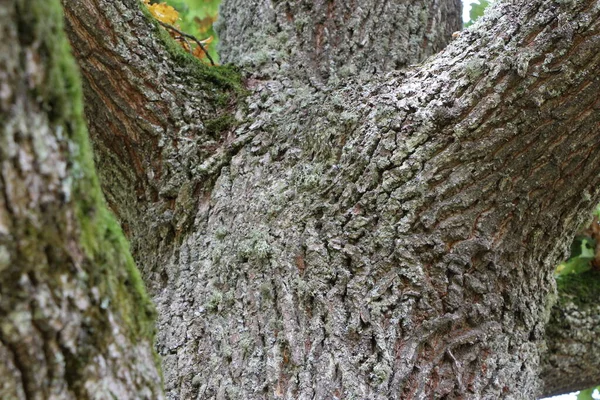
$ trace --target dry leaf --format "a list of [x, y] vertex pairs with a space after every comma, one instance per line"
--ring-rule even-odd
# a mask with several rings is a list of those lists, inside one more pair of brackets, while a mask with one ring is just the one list
[[145, 0], [144, 2], [148, 8], [151, 14], [158, 20], [164, 23], [172, 25], [176, 23], [179, 18], [179, 14], [174, 8], [170, 6], [165, 3], [155, 4], [149, 4], [148, 1], [150, 0]]

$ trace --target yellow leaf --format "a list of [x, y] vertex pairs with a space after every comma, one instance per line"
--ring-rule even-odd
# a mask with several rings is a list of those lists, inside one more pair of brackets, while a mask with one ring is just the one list
[[155, 4], [150, 5], [146, 3], [151, 14], [158, 20], [164, 23], [172, 25], [179, 19], [179, 14], [174, 8], [170, 6], [165, 3]]
[[[191, 36], [184, 33], [182, 34], [178, 31], [179, 27], [175, 24], [179, 18], [179, 14], [177, 10], [165, 3], [155, 4], [150, 4], [150, 0], [141, 0], [146, 6], [152, 15], [158, 20], [164, 24], [172, 25], [172, 27], [167, 30], [174, 39], [186, 52], [191, 52], [197, 58], [203, 61], [209, 57], [199, 45], [193, 45], [191, 39], [185, 38]], [[207, 51], [209, 45], [213, 40], [212, 36], [200, 42]]]

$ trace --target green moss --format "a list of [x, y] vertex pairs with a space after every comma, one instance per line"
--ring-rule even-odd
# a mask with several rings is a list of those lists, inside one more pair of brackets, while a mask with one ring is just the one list
[[[83, 115], [83, 104], [81, 82], [76, 64], [71, 54], [70, 47], [63, 30], [62, 9], [58, 0], [21, 0], [17, 2], [18, 14], [24, 17], [18, 22], [19, 32], [23, 34], [23, 40], [39, 41], [39, 52], [43, 62], [48, 68], [45, 81], [33, 95], [38, 99], [50, 118], [50, 124], [53, 129], [62, 131], [70, 140], [70, 173], [73, 178], [72, 187], [73, 199], [80, 231], [80, 244], [87, 258], [84, 262], [84, 273], [79, 277], [86, 282], [89, 290], [95, 287], [100, 291], [100, 307], [95, 307], [88, 319], [95, 332], [101, 332], [108, 328], [108, 324], [102, 322], [107, 313], [100, 311], [108, 306], [125, 324], [132, 342], [147, 339], [152, 343], [154, 339], [154, 326], [155, 312], [129, 250], [128, 245], [120, 228], [106, 206], [95, 171], [91, 150]], [[102, 340], [106, 335], [97, 334], [94, 340]], [[97, 343], [98, 347], [102, 348], [103, 343]]]
[[378, 384], [380, 384], [387, 381], [389, 377], [392, 372], [390, 367], [389, 366], [382, 363], [377, 363], [373, 368], [371, 378]]
[[20, 18], [17, 22], [20, 40], [26, 46], [36, 40], [41, 40], [39, 54], [41, 58], [40, 62], [48, 67], [48, 72], [44, 84], [36, 86], [36, 96], [41, 102], [42, 106], [47, 112], [50, 118], [50, 122], [57, 125], [77, 119], [77, 115], [81, 115], [82, 107], [81, 96], [79, 88], [80, 83], [76, 67], [70, 53], [70, 49], [63, 32], [62, 17], [62, 9], [56, 1], [20, 0], [17, 4], [17, 13]]
[[596, 304], [600, 296], [600, 272], [592, 270], [577, 274], [571, 274], [559, 277], [561, 278], [557, 280], [557, 285], [559, 297], [559, 302], [563, 303], [568, 302], [573, 302], [578, 305]]
[[219, 307], [219, 306], [223, 300], [223, 296], [222, 292], [214, 291], [211, 295], [207, 302], [206, 307], [207, 310], [211, 312], [217, 312]]
[[248, 259], [257, 260], [261, 260], [263, 261], [269, 258], [272, 252], [271, 246], [269, 243], [269, 238], [267, 234], [259, 230], [255, 230], [249, 234], [247, 238], [240, 243], [237, 250], [237, 256], [242, 260]]
[[[228, 91], [232, 91], [236, 94], [241, 95], [245, 94], [239, 69], [233, 65], [215, 66], [207, 65], [193, 56], [172, 39], [167, 30], [160, 25], [143, 4], [139, 1], [139, 6], [142, 11], [156, 27], [157, 35], [164, 44], [167, 51], [179, 65], [187, 67], [192, 74], [202, 82], [207, 82], [213, 87], [219, 88]], [[218, 99], [219, 93], [216, 93]]]
[[129, 250], [128, 244], [119, 226], [103, 203], [96, 212], [86, 214], [82, 208], [78, 208], [78, 216], [81, 223], [81, 245], [94, 266], [89, 281], [96, 283], [101, 293], [109, 298], [113, 309], [118, 307], [118, 313], [126, 325], [130, 328], [132, 339], [145, 338], [153, 340], [155, 331], [154, 322], [156, 314], [153, 304], [147, 294], [142, 279]]
[[214, 119], [208, 120], [205, 123], [205, 128], [207, 133], [213, 137], [217, 138], [223, 133], [229, 130], [234, 127], [238, 124], [233, 115], [226, 113]]

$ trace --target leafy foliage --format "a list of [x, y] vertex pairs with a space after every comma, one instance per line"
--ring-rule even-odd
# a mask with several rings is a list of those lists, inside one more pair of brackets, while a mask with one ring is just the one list
[[[213, 42], [214, 34], [212, 26], [217, 17], [218, 7], [219, 0], [191, 0], [185, 1], [179, 0], [175, 0], [159, 3], [149, 0], [142, 0], [150, 12], [163, 26], [168, 27], [169, 34], [187, 51], [191, 53], [199, 59], [203, 60], [207, 59], [211, 61], [217, 57], [215, 50], [208, 49], [208, 45]], [[200, 3], [193, 13], [187, 3]], [[201, 40], [197, 40], [198, 37], [206, 37], [208, 34], [208, 38]], [[201, 19], [199, 16], [206, 15]], [[208, 55], [204, 52], [208, 51]], [[212, 7], [205, 7], [208, 5]]]
[[588, 236], [581, 235], [576, 236], [571, 246], [571, 251], [570, 258], [566, 261], [558, 265], [555, 271], [555, 276], [558, 278], [570, 273], [581, 273], [591, 269], [591, 262], [595, 257], [596, 240]]
[[[565, 262], [558, 265], [555, 271], [555, 276], [560, 283], [568, 275], [572, 276], [581, 274], [594, 268], [598, 270], [598, 261], [600, 258], [600, 242], [600, 225], [599, 221], [600, 215], [600, 204], [596, 206], [593, 214], [594, 218], [589, 228], [582, 232], [583, 234], [576, 236], [570, 248], [570, 258]], [[596, 391], [600, 391], [600, 386], [596, 386], [579, 392], [577, 396], [577, 400], [596, 400], [593, 396]]]
[[595, 209], [593, 213], [593, 218], [591, 224], [584, 230], [579, 233], [575, 238], [570, 248], [570, 256], [568, 260], [558, 265], [555, 271], [555, 275], [559, 280], [561, 276], [572, 273], [579, 274], [591, 269], [600, 270], [600, 203]]
[[173, 25], [178, 21], [179, 17], [178, 12], [174, 8], [170, 6], [165, 3], [155, 4], [150, 4], [148, 0], [142, 0], [148, 8], [152, 15], [157, 19], [162, 22]]
[[218, 19], [218, 11], [221, 0], [166, 0], [167, 4], [175, 9], [179, 14], [179, 24], [182, 30], [199, 38], [208, 38], [210, 45], [207, 51], [214, 61], [218, 60], [218, 56], [215, 49], [218, 42], [218, 38], [212, 24]]
[[466, 27], [468, 27], [472, 25], [478, 18], [482, 16], [486, 8], [489, 6], [490, 2], [486, 0], [479, 0], [479, 2], [477, 3], [472, 3], [470, 4], [471, 8], [469, 13], [470, 19], [470, 20], [463, 25]]
[[580, 391], [577, 397], [577, 400], [595, 400], [595, 398], [593, 396], [595, 390], [600, 390], [600, 385], [599, 387], [593, 388], [588, 389]]

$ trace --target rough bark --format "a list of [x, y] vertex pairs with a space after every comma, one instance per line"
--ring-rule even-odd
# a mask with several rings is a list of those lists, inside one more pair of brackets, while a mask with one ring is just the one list
[[548, 350], [544, 358], [541, 376], [544, 382], [543, 393], [548, 396], [571, 392], [585, 388], [596, 386], [600, 381], [600, 370], [597, 363], [600, 358], [600, 343], [598, 339], [600, 332], [600, 305], [597, 301], [600, 297], [600, 272], [592, 271], [584, 274], [565, 277], [559, 280], [559, 299], [552, 311], [551, 319], [546, 331], [547, 343]]
[[[333, 46], [337, 32], [326, 35], [328, 45], [306, 55], [312, 63], [305, 74], [298, 74], [297, 58], [282, 58], [296, 67], [249, 71], [245, 83], [248, 95], [243, 101], [231, 87], [206, 76], [207, 71], [156, 38], [158, 28], [143, 17], [136, 1], [65, 0], [71, 36], [77, 48], [86, 83], [87, 114], [93, 131], [105, 190], [126, 226], [159, 311], [159, 341], [169, 398], [533, 398], [543, 392], [539, 371], [545, 348], [544, 331], [554, 297], [553, 270], [585, 214], [599, 200], [600, 162], [597, 102], [599, 61], [599, 12], [595, 1], [499, 3], [483, 22], [470, 29], [433, 60], [404, 71], [323, 81], [331, 70], [316, 62], [321, 54], [334, 72], [342, 56], [361, 66], [368, 61], [369, 48], [354, 56], [355, 48]], [[318, 29], [298, 29], [291, 36], [286, 11], [292, 12], [291, 20], [314, 18], [303, 2], [287, 2], [278, 8], [253, 13], [282, 30], [293, 43], [316, 43]], [[239, 33], [223, 40], [237, 45], [226, 57], [272, 48], [272, 41], [258, 34], [240, 51]], [[212, 115], [234, 122], [209, 134], [208, 118]], [[225, 3], [223, 16], [248, 15], [233, 1]], [[376, 20], [382, 32], [392, 32], [387, 18]], [[217, 104], [214, 97], [231, 99], [230, 110]], [[336, 12], [328, 23], [339, 26]]]
[[60, 3], [56, 0], [13, 0], [0, 2], [0, 380], [0, 399], [53, 399], [162, 398], [161, 378], [157, 368], [153, 346], [155, 312], [147, 296], [121, 231], [105, 206], [94, 171], [83, 115], [80, 81], [63, 29]]
[[131, 239], [133, 252], [142, 245], [154, 249], [151, 253], [137, 251], [140, 268], [150, 271], [159, 271], [161, 262], [155, 255], [166, 252], [173, 240], [180, 237], [193, 220], [203, 193], [208, 193], [215, 172], [229, 160], [231, 153], [250, 140], [250, 136], [233, 136], [228, 130], [235, 122], [230, 109], [241, 86], [238, 73], [232, 68], [211, 69], [197, 65], [195, 60], [170, 41], [164, 30], [141, 13], [138, 1], [103, 1], [63, 0], [67, 24], [75, 55], [81, 62], [89, 128], [101, 180], [112, 183], [104, 185], [104, 192], [108, 202]]
[[365, 1], [313, 1], [227, 0], [222, 3], [218, 28], [221, 41], [221, 58], [225, 61], [261, 70], [264, 75], [267, 71], [277, 74], [296, 75], [308, 75], [317, 81], [354, 76], [360, 73], [371, 76], [402, 68], [420, 62], [444, 48], [454, 32], [462, 28], [461, 0], [419, 1], [410, 0], [388, 1], [373, 0]]

